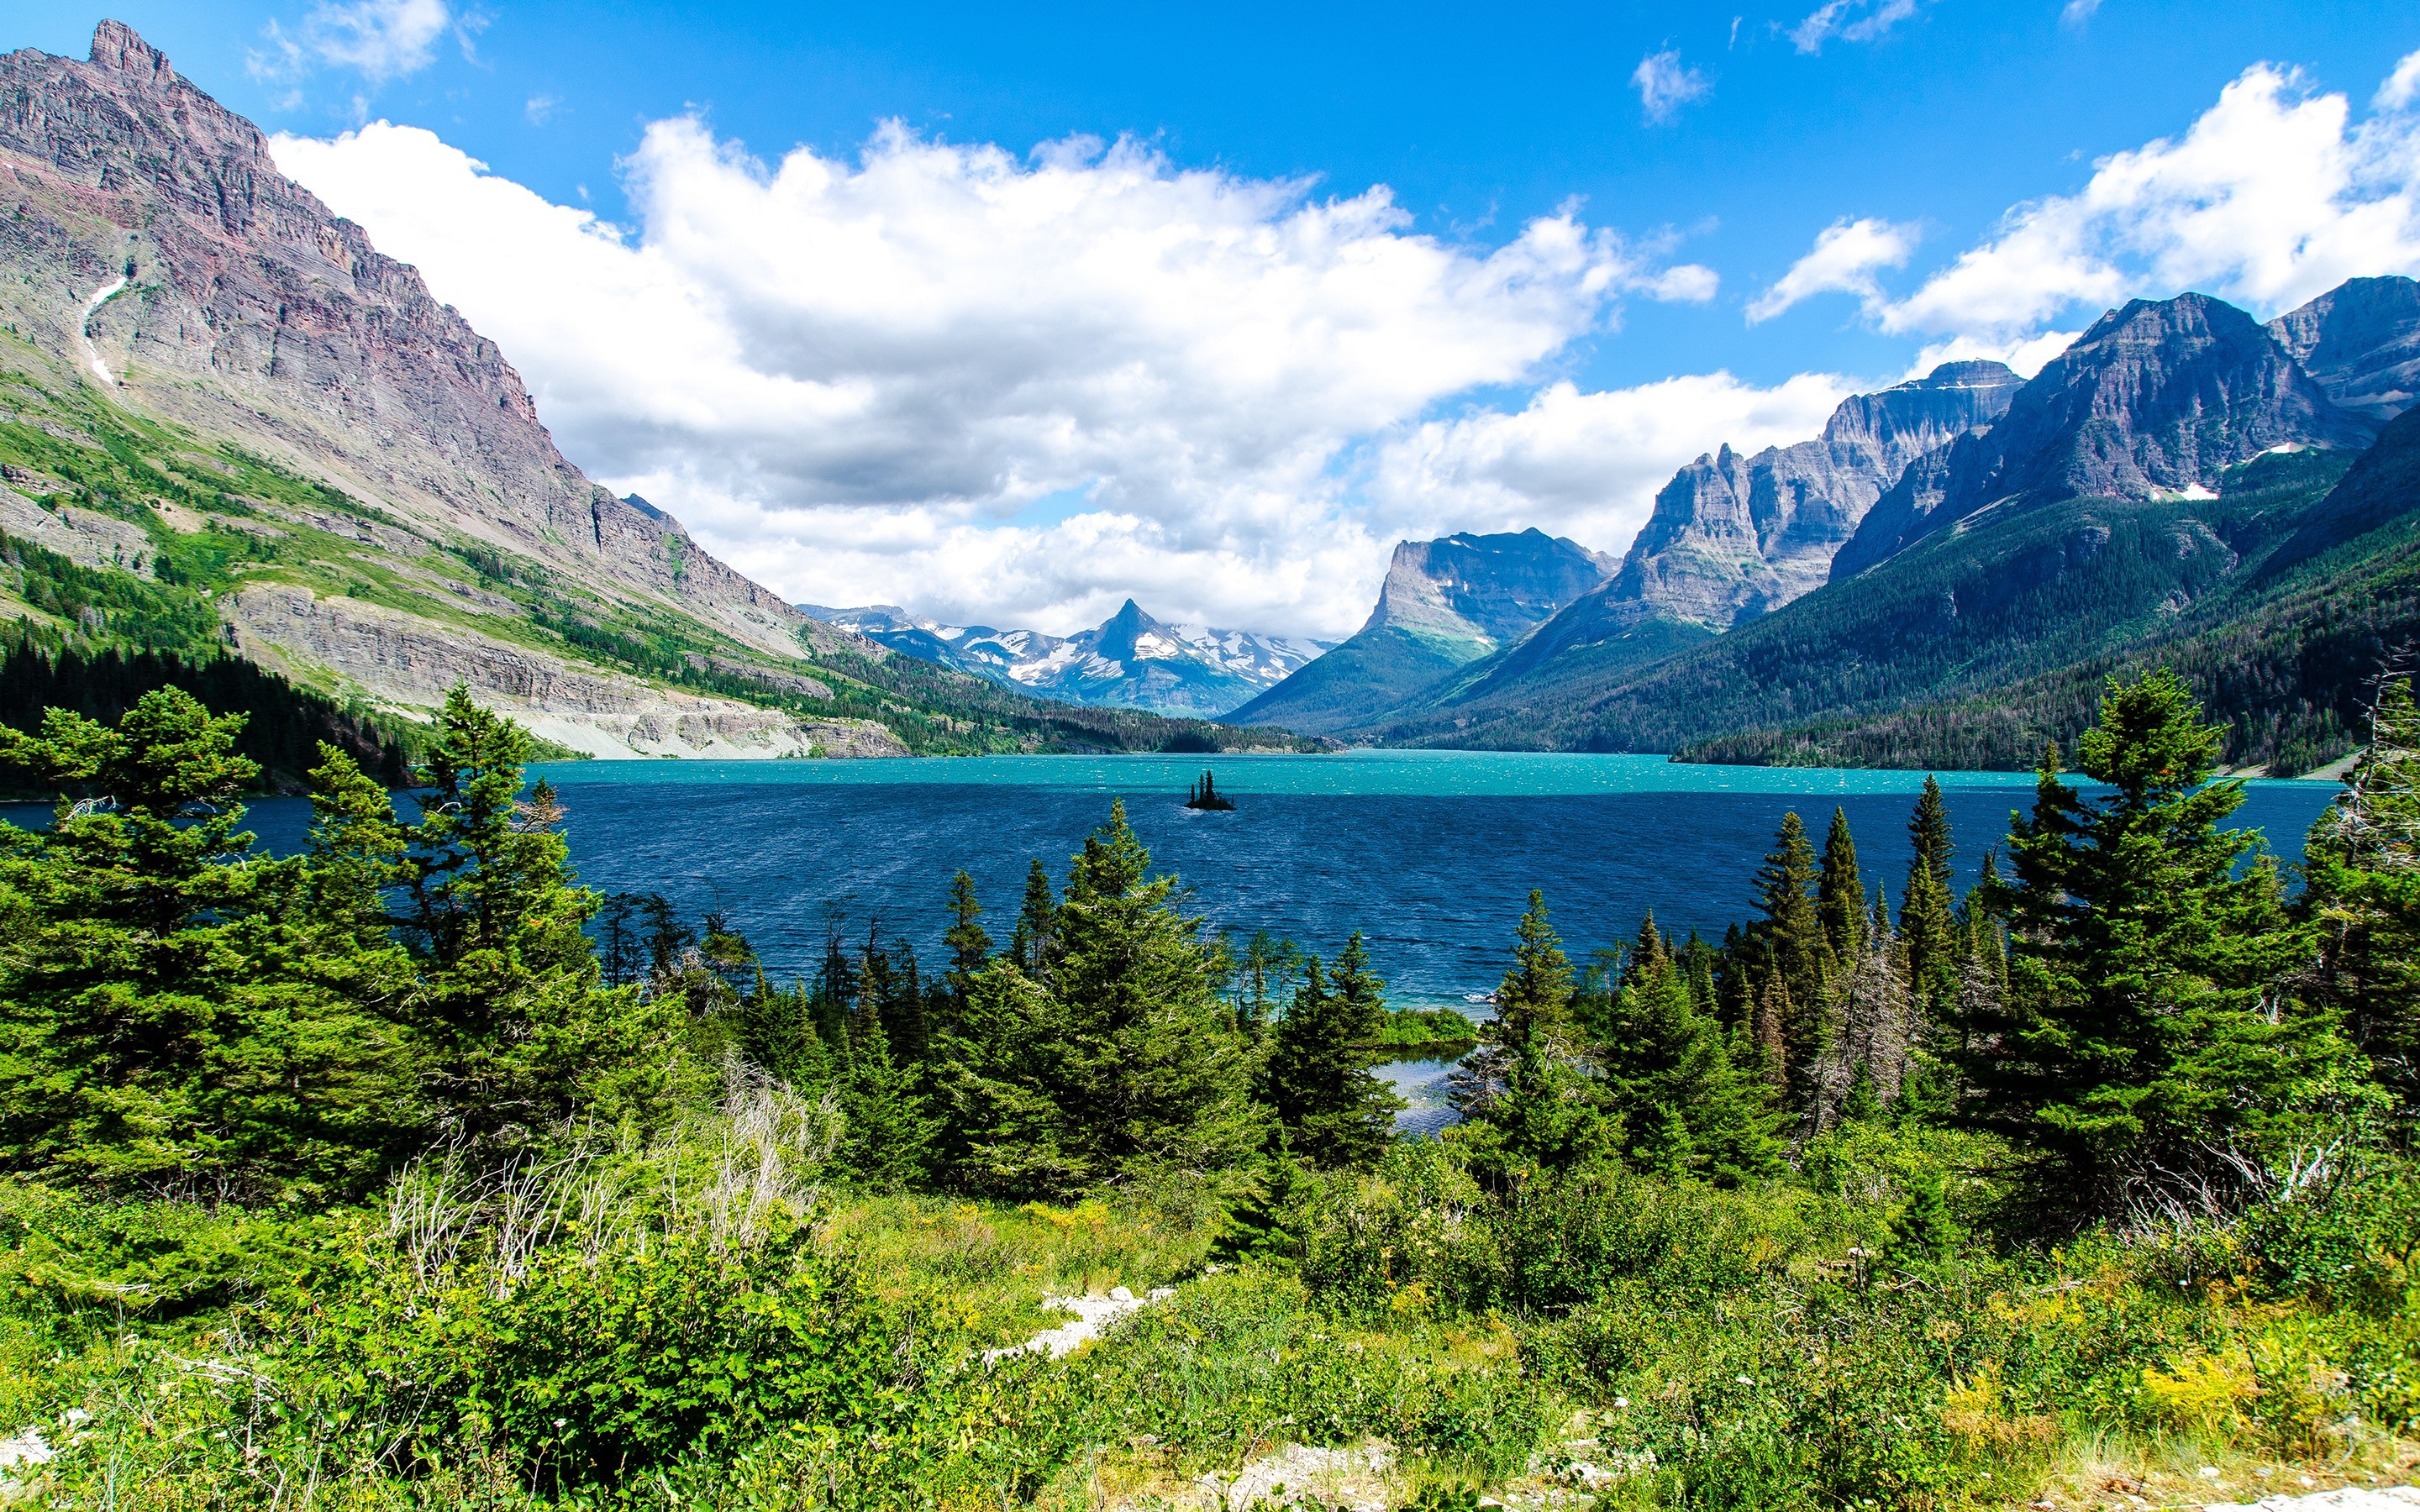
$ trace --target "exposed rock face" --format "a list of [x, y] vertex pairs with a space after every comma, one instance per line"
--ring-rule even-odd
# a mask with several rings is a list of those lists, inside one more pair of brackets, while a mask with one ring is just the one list
[[2017, 393], [2004, 415], [1987, 432], [1962, 438], [1921, 468], [1913, 467], [1871, 511], [1831, 563], [1838, 581], [1994, 502], [2021, 495], [2039, 502], [2081, 497], [2148, 499], [2213, 495], [2226, 468], [2284, 446], [2363, 447], [2372, 439], [2369, 424], [2335, 406], [2273, 333], [2241, 310], [2206, 295], [2188, 294], [2164, 301], [2135, 301], [2106, 315]]
[[2355, 278], [2269, 323], [2271, 334], [2308, 371], [2330, 399], [2341, 409], [2381, 422], [2411, 409], [2420, 389], [2420, 283], [2403, 276]]
[[795, 655], [800, 617], [780, 599], [702, 551], [669, 516], [596, 486], [557, 453], [520, 379], [496, 347], [431, 298], [416, 270], [376, 253], [364, 233], [277, 172], [261, 132], [176, 73], [166, 58], [118, 22], [101, 23], [86, 63], [25, 50], [0, 56], [0, 260], [17, 276], [0, 283], [0, 312], [53, 359], [59, 377], [85, 373], [129, 406], [230, 438], [390, 511], [434, 537], [457, 531], [558, 566], [612, 594], [676, 606], [760, 649]]
[[220, 609], [234, 645], [303, 681], [329, 671], [409, 704], [437, 704], [459, 682], [483, 704], [502, 710], [544, 738], [597, 756], [884, 756], [908, 754], [896, 737], [878, 724], [854, 720], [799, 722], [781, 713], [721, 699], [666, 691], [611, 672], [574, 667], [553, 657], [356, 600], [318, 597], [301, 587], [260, 583], [223, 597]]
[[1492, 535], [1456, 534], [1434, 541], [1398, 543], [1381, 594], [1363, 633], [1388, 625], [1439, 645], [1464, 645], [1472, 648], [1465, 661], [1521, 640], [1565, 605], [1605, 581], [1613, 559], [1532, 528], [1522, 532]]
[[1911, 462], [1998, 418], [2023, 382], [2012, 371], [1995, 361], [1945, 363], [1921, 379], [1842, 402], [1818, 439], [1742, 457], [1727, 446], [1684, 467], [1657, 497], [1652, 516], [1634, 542], [1617, 576], [1580, 614], [1610, 627], [1662, 614], [1718, 631], [1794, 599], [1827, 580], [1834, 554]]
[[1507, 646], [1520, 644], [1562, 608], [1604, 582], [1615, 564], [1610, 557], [1534, 530], [1492, 535], [1459, 534], [1434, 541], [1399, 543], [1372, 616], [1355, 636], [1229, 717], [1236, 723], [1272, 724], [1305, 733], [1326, 733], [1366, 726], [1453, 674]]
[[1319, 641], [1205, 626], [1159, 623], [1129, 598], [1116, 614], [1098, 627], [1063, 639], [1036, 631], [951, 625], [911, 615], [895, 606], [835, 609], [802, 605], [805, 613], [898, 651], [982, 677], [1022, 692], [1092, 705], [1131, 708], [1187, 717], [1218, 717], [1280, 682], [1328, 648]]

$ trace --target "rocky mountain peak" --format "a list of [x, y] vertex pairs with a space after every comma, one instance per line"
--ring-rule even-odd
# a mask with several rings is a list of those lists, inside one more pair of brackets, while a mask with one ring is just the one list
[[131, 27], [116, 20], [103, 19], [96, 28], [90, 50], [90, 62], [98, 67], [135, 76], [146, 87], [162, 88], [176, 82], [177, 76], [164, 54], [146, 41]]
[[2135, 300], [2107, 313], [2018, 391], [1997, 423], [1911, 468], [1869, 514], [1833, 562], [1832, 578], [1841, 579], [1990, 504], [2018, 496], [2045, 501], [2081, 497], [2140, 499], [2213, 494], [2226, 469], [2280, 446], [2363, 447], [2372, 436], [2366, 422], [2337, 408], [2272, 332], [2234, 306], [2208, 295], [2190, 293], [2164, 301]]
[[1399, 542], [1365, 631], [1390, 625], [1416, 635], [1477, 645], [1473, 655], [1522, 638], [1563, 606], [1603, 581], [1613, 566], [1612, 559], [1532, 527], [1522, 532], [1495, 534], [1459, 533], [1435, 540]]
[[556, 451], [520, 378], [497, 347], [430, 294], [416, 270], [378, 254], [365, 234], [279, 172], [261, 131], [194, 85], [129, 26], [102, 22], [85, 62], [26, 49], [0, 56], [0, 166], [12, 202], [0, 216], [0, 260], [23, 277], [0, 282], [0, 316], [44, 352], [61, 384], [101, 379], [115, 402], [243, 445], [395, 516], [432, 540], [461, 533], [554, 565], [597, 587], [690, 612], [765, 650], [796, 653], [802, 619], [780, 599], [702, 551], [669, 516], [631, 505], [592, 483]]
[[1944, 363], [1920, 378], [1841, 402], [1817, 439], [1740, 458], [1728, 444], [1681, 470], [1658, 496], [1617, 578], [1584, 612], [1591, 625], [1605, 630], [1659, 615], [1718, 630], [1783, 605], [1827, 580], [1834, 553], [1853, 535], [1869, 511], [1915, 459], [1998, 417], [2023, 381], [2004, 364], [1987, 360]]
[[2294, 356], [2337, 407], [2382, 422], [2410, 409], [2420, 393], [2420, 281], [2399, 276], [2355, 278], [2269, 323], [2269, 330], [2283, 347]]

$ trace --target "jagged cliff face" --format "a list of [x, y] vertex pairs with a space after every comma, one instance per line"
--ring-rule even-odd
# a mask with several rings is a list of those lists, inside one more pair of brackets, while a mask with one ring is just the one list
[[1521, 644], [1562, 608], [1602, 584], [1615, 564], [1610, 557], [1533, 529], [1515, 533], [1453, 535], [1439, 540], [1398, 543], [1373, 614], [1356, 635], [1231, 715], [1236, 723], [1278, 725], [1304, 733], [1327, 733], [1364, 726], [1505, 648]]
[[2226, 469], [2281, 446], [2364, 447], [2372, 440], [2368, 423], [2338, 408], [2271, 332], [2231, 304], [2189, 293], [2165, 301], [2136, 301], [2106, 315], [2020, 390], [2000, 420], [1986, 432], [1963, 438], [1905, 476], [1872, 510], [1832, 563], [1835, 581], [1862, 570], [1913, 542], [2001, 501], [2023, 497], [2041, 503], [2086, 496], [2132, 500], [2214, 496]]
[[[323, 508], [221, 495], [225, 520], [118, 486], [109, 513], [76, 507], [77, 486], [15, 468], [0, 497], [0, 528], [84, 564], [144, 573], [156, 530], [229, 529], [268, 539], [313, 537], [317, 558], [216, 597], [225, 645], [292, 676], [410, 713], [435, 704], [457, 681], [562, 745], [601, 755], [894, 754], [905, 748], [890, 732], [862, 720], [801, 721], [728, 698], [677, 691], [580, 657], [532, 621], [538, 609], [470, 582], [473, 558], [523, 585], [554, 620], [689, 625], [695, 640], [772, 658], [843, 648], [879, 657], [880, 647], [819, 626], [696, 547], [676, 520], [637, 499], [616, 499], [559, 455], [504, 354], [429, 294], [415, 270], [378, 254], [364, 234], [277, 172], [260, 131], [210, 100], [126, 26], [102, 23], [85, 62], [24, 50], [0, 56], [0, 309], [14, 339], [1, 341], [0, 419], [98, 457], [105, 445], [87, 426], [154, 447], [128, 477], [200, 479], [203, 498], [237, 455], [331, 488]], [[357, 560], [417, 586], [413, 609], [364, 601]], [[744, 670], [768, 687], [788, 675], [770, 666]], [[122, 517], [148, 503], [155, 530]]]
[[2420, 389], [2420, 283], [2403, 276], [2356, 278], [2269, 323], [2271, 333], [2310, 374], [2332, 402], [2340, 408], [2382, 423], [2411, 409]]
[[1463, 661], [1520, 640], [1568, 603], [1605, 581], [1613, 559], [1532, 528], [1522, 532], [1488, 535], [1462, 533], [1433, 541], [1398, 543], [1377, 601], [1362, 633], [1388, 626], [1447, 648], [1464, 648]]
[[103, 22], [85, 63], [26, 50], [0, 56], [0, 259], [17, 277], [0, 282], [0, 311], [52, 362], [56, 378], [86, 374], [130, 408], [232, 440], [383, 508], [433, 537], [458, 532], [562, 568], [620, 594], [678, 606], [744, 642], [794, 655], [800, 618], [781, 600], [696, 548], [677, 522], [596, 486], [557, 453], [516, 372], [496, 347], [429, 294], [416, 270], [378, 254], [363, 232], [277, 172], [259, 130], [209, 99], [124, 24]]
[[1785, 604], [1828, 580], [1833, 557], [1882, 495], [1915, 459], [1999, 417], [2023, 380], [1998, 362], [1946, 363], [1922, 379], [1843, 401], [1818, 439], [1742, 457], [1728, 446], [1683, 468], [1657, 497], [1652, 515], [1625, 557], [1621, 570], [1603, 593], [1594, 616], [1611, 625], [1664, 615], [1718, 631]]

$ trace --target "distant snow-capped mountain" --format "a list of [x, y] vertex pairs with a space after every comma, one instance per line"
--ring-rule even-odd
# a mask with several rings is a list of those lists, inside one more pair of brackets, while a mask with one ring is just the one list
[[1253, 699], [1330, 648], [1326, 641], [1156, 621], [1130, 599], [1102, 625], [1064, 639], [1032, 630], [944, 625], [888, 605], [844, 609], [799, 605], [807, 615], [911, 655], [1032, 694], [1087, 704], [1135, 708], [1173, 716], [1207, 717], [1225, 714]]

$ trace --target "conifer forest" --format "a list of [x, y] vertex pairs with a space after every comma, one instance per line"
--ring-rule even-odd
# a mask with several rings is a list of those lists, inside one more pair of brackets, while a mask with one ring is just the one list
[[[2420, 1421], [2420, 709], [2404, 681], [2382, 683], [2363, 749], [2293, 867], [2230, 821], [2244, 794], [2186, 687], [2157, 671], [2107, 684], [2090, 729], [2043, 754], [2032, 800], [1966, 889], [1938, 785], [1907, 816], [1908, 872], [1873, 889], [1844, 813], [1789, 815], [1754, 878], [1758, 909], [1714, 939], [1531, 892], [1484, 1021], [1388, 1005], [1385, 964], [1357, 933], [1328, 955], [1209, 930], [1113, 804], [1063, 868], [1035, 859], [1021, 897], [981, 897], [966, 873], [929, 879], [947, 953], [835, 926], [812, 974], [783, 979], [722, 916], [582, 886], [564, 840], [581, 816], [526, 773], [531, 737], [458, 688], [391, 789], [399, 749], [372, 732], [316, 746], [307, 846], [271, 855], [245, 831], [241, 798], [265, 781], [249, 721], [271, 716], [280, 740], [339, 713], [216, 705], [176, 685], [0, 733], [0, 762], [58, 803], [48, 823], [0, 834], [0, 1423], [41, 1426], [0, 1499], [88, 1507], [1823, 1507], [2191, 1505], [2410, 1476]], [[1375, 1064], [1430, 1043], [1455, 1051], [1451, 1128], [1411, 1139]]]

